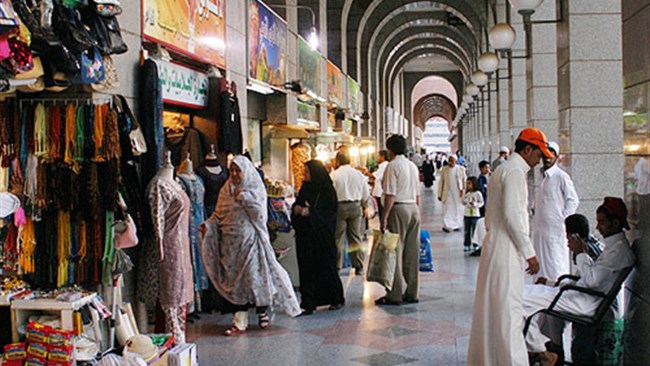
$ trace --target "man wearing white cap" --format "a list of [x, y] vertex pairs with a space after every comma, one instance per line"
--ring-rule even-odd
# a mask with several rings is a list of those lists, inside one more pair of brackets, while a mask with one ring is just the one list
[[557, 165], [559, 158], [559, 145], [551, 140], [548, 144], [549, 150], [554, 154], [553, 158], [543, 158], [542, 177], [534, 203], [534, 224], [535, 232], [533, 238], [533, 244], [540, 263], [540, 270], [536, 278], [542, 277], [551, 280], [555, 280], [560, 276], [570, 272], [570, 264], [569, 251], [566, 244], [565, 229], [565, 218], [575, 213], [579, 204], [579, 199], [570, 176]]
[[499, 152], [499, 157], [493, 161], [491, 165], [492, 171], [495, 171], [498, 166], [503, 163], [506, 162], [510, 152], [509, 148], [506, 146], [501, 146]]
[[455, 231], [459, 231], [463, 224], [464, 210], [461, 200], [467, 177], [463, 166], [457, 164], [457, 156], [452, 154], [448, 159], [448, 165], [442, 168], [440, 172], [440, 182], [438, 188], [438, 198], [443, 204], [443, 231], [448, 232]]

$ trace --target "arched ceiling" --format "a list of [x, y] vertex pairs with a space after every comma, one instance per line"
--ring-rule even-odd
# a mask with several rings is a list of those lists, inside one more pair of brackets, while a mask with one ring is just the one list
[[425, 124], [430, 119], [437, 116], [443, 118], [448, 121], [449, 125], [456, 115], [456, 108], [453, 102], [448, 98], [442, 94], [432, 93], [421, 98], [417, 101], [413, 110], [413, 115], [414, 121], [412, 122], [423, 130], [426, 128]]
[[328, 57], [341, 67], [349, 75], [358, 81], [367, 98], [378, 101], [385, 106], [392, 105], [392, 86], [396, 76], [408, 64], [417, 61], [421, 71], [426, 70], [426, 65], [434, 63], [445, 66], [445, 70], [437, 67], [437, 71], [459, 71], [466, 80], [474, 68], [477, 56], [481, 52], [486, 34], [488, 7], [493, 8], [495, 0], [328, 0]]

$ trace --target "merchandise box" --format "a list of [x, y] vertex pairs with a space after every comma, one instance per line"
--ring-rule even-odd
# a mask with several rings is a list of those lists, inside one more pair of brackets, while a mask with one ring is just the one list
[[185, 343], [174, 347], [171, 349], [169, 357], [169, 366], [198, 366], [197, 351], [197, 346], [193, 343]]
[[160, 347], [158, 356], [157, 356], [153, 359], [147, 363], [147, 366], [168, 366], [169, 364], [169, 357], [170, 351], [166, 348], [161, 348]]

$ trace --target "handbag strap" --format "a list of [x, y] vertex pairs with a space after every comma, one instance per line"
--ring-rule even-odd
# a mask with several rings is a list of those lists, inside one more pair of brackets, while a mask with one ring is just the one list
[[114, 95], [114, 104], [120, 112], [127, 114], [127, 115], [131, 121], [131, 130], [134, 130], [140, 127], [140, 126], [135, 116], [132, 112], [128, 103], [126, 99], [123, 95]]

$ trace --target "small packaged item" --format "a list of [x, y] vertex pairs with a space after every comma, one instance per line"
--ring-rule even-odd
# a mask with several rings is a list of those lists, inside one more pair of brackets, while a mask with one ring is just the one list
[[27, 359], [27, 363], [26, 361], [25, 366], [47, 366], [47, 361], [44, 359], [39, 358], [30, 356]]
[[73, 360], [74, 347], [71, 345], [64, 347], [51, 347], [49, 350], [48, 361], [49, 363], [54, 362], [63, 363], [67, 363]]
[[56, 347], [64, 347], [68, 346], [72, 344], [73, 336], [73, 332], [60, 329], [53, 329], [49, 334], [49, 345]]
[[27, 356], [25, 343], [11, 343], [13, 344], [8, 344], [4, 346], [4, 354], [5, 360], [12, 361], [23, 361]]
[[6, 360], [6, 359], [2, 361], [1, 365], [4, 366], [23, 366], [23, 360]]
[[46, 345], [45, 344], [37, 343], [30, 343], [27, 349], [27, 352], [30, 357], [34, 357], [38, 358], [47, 359], [48, 353], [48, 349]]
[[32, 322], [28, 324], [26, 334], [26, 338], [28, 342], [35, 342], [40, 343], [47, 344], [48, 342], [49, 333], [51, 332], [52, 328], [48, 326], [38, 323]]
[[60, 362], [48, 361], [47, 365], [50, 366], [70, 366], [74, 365], [74, 360], [70, 360], [69, 362]]

